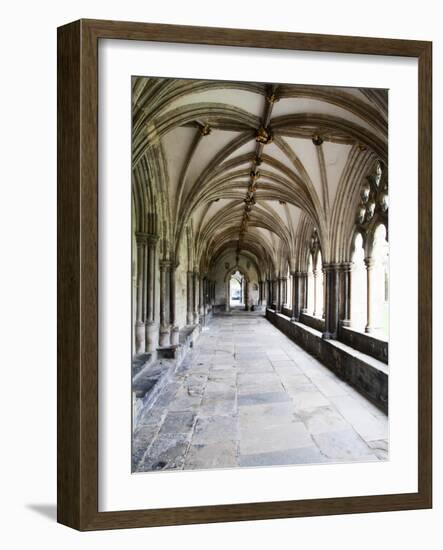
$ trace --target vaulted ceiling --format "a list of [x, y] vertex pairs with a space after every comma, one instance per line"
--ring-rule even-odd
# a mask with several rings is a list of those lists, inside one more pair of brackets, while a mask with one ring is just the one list
[[333, 257], [338, 246], [336, 233], [339, 228], [353, 223], [354, 214], [348, 215], [358, 201], [358, 183], [375, 158], [387, 162], [388, 115], [387, 92], [383, 90], [237, 82], [182, 80], [138, 77], [133, 79], [133, 167], [136, 180], [155, 179], [153, 189], [161, 193], [163, 220], [167, 227], [168, 250], [163, 252], [177, 259], [181, 240], [192, 231], [194, 261], [200, 270], [208, 270], [228, 251], [246, 254], [259, 266], [280, 270], [285, 262], [295, 266], [300, 242], [309, 238], [313, 227], [317, 230], [326, 256]]

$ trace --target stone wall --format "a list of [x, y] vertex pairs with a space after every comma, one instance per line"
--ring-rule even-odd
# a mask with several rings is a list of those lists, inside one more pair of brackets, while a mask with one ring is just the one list
[[347, 327], [341, 327], [339, 334], [339, 340], [346, 344], [387, 364], [388, 364], [388, 349], [389, 345], [387, 341], [381, 340], [368, 334], [366, 334], [359, 332]]
[[186, 242], [186, 238], [182, 238], [179, 253], [179, 258], [180, 260], [179, 265], [176, 270], [176, 324], [180, 329], [186, 325], [187, 303], [187, 282], [188, 258]]
[[335, 340], [326, 340], [322, 338], [321, 332], [297, 322], [291, 322], [289, 318], [270, 309], [266, 309], [266, 315], [267, 319], [310, 354], [314, 356], [338, 376], [355, 388], [383, 411], [388, 413], [388, 369], [385, 364], [342, 343]]

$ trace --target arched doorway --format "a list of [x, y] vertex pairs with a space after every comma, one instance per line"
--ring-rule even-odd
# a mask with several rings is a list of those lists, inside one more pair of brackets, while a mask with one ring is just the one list
[[229, 281], [229, 304], [231, 308], [238, 306], [244, 306], [245, 302], [245, 279], [243, 275], [238, 270], [232, 274]]

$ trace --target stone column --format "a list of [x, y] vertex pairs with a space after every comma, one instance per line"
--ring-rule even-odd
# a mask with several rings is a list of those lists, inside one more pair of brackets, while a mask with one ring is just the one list
[[171, 260], [160, 260], [160, 321], [159, 344], [160, 347], [164, 347], [170, 345], [170, 328], [169, 317], [170, 313], [169, 309], [170, 287], [170, 280]]
[[187, 325], [192, 325], [193, 323], [193, 272], [188, 270], [187, 275]]
[[230, 279], [229, 277], [227, 281], [225, 284], [225, 312], [229, 312], [230, 310]]
[[170, 323], [171, 327], [170, 342], [174, 346], [179, 344], [179, 328], [176, 324], [176, 271], [177, 265], [173, 264], [170, 270]]
[[153, 351], [157, 346], [157, 325], [155, 319], [155, 302], [156, 270], [156, 248], [158, 240], [158, 237], [153, 235], [148, 235], [147, 241], [148, 245], [147, 256], [147, 283], [146, 306], [146, 351]]
[[325, 331], [323, 334], [323, 338], [328, 339], [333, 339], [337, 338], [339, 321], [339, 302], [340, 292], [339, 285], [340, 277], [339, 277], [341, 268], [340, 264], [332, 264], [324, 264], [325, 281], [324, 282], [326, 293], [326, 298], [324, 310], [325, 312]]
[[373, 286], [373, 277], [374, 265], [375, 263], [373, 258], [365, 258], [364, 262], [365, 262], [367, 274], [367, 323], [365, 327], [365, 333], [371, 333], [374, 331], [373, 320], [373, 315], [372, 310], [374, 289]]
[[279, 276], [276, 281], [276, 311], [279, 312], [281, 311], [281, 279]]
[[142, 233], [136, 233], [137, 261], [137, 282], [136, 305], [135, 339], [135, 353], [138, 354], [145, 352], [145, 326], [144, 303], [143, 296], [144, 296], [146, 281], [145, 265], [146, 249], [146, 234]]
[[199, 313], [198, 309], [199, 297], [199, 276], [198, 272], [195, 271], [193, 274], [193, 322], [196, 326], [199, 322]]
[[244, 297], [245, 305], [244, 309], [245, 311], [249, 311], [250, 307], [249, 306], [249, 280], [248, 282], [245, 278], [244, 281]]
[[351, 284], [352, 262], [344, 262], [340, 265], [341, 269], [340, 299], [340, 304], [339, 313], [341, 321], [341, 326], [348, 327], [351, 325], [350, 315], [351, 307]]
[[204, 325], [205, 308], [204, 305], [204, 276], [200, 274], [199, 281], [199, 299], [198, 310], [200, 319]]
[[308, 272], [298, 272], [298, 276], [299, 298], [299, 314], [307, 314], [307, 294]]
[[294, 271], [295, 272], [291, 272], [292, 282], [292, 310], [291, 321], [299, 321], [299, 295], [298, 297], [299, 291], [298, 286], [299, 280], [298, 273]]
[[316, 270], [313, 270], [313, 278], [314, 290], [313, 294], [314, 302], [313, 315], [315, 316], [319, 316], [319, 310], [318, 312], [319, 306], [318, 294], [319, 292], [319, 275], [320, 271], [318, 269], [314, 269]]

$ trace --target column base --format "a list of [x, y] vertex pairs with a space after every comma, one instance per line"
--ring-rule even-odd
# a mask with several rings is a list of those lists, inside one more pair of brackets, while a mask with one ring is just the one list
[[136, 322], [135, 329], [135, 354], [137, 355], [141, 353], [145, 352], [145, 324], [142, 322]]
[[186, 321], [187, 325], [192, 325], [193, 323], [193, 316], [192, 312], [188, 312], [187, 315]]
[[341, 326], [344, 327], [351, 327], [351, 320], [349, 319], [343, 319], [341, 322]]
[[161, 327], [159, 333], [159, 346], [161, 347], [165, 347], [170, 345], [170, 332], [169, 327]]
[[170, 344], [173, 345], [178, 345], [179, 343], [179, 327], [177, 326], [173, 326], [172, 328], [171, 326], [170, 339]]
[[157, 323], [151, 321], [151, 322], [146, 323], [145, 328], [146, 351], [153, 351], [157, 348], [158, 342], [158, 327]]

